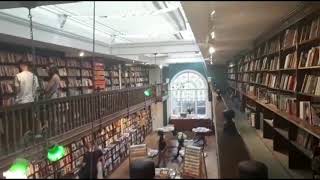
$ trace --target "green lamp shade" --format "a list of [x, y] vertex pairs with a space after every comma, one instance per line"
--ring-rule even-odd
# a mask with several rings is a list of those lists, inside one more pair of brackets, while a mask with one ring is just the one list
[[148, 89], [144, 91], [144, 95], [148, 97], [152, 95], [152, 91], [149, 87]]
[[49, 161], [54, 162], [60, 160], [65, 154], [65, 150], [63, 146], [58, 146], [56, 145], [54, 146], [48, 150], [47, 159], [48, 157]]
[[29, 166], [29, 162], [25, 159], [19, 158], [15, 160], [15, 161], [11, 166], [8, 171], [4, 172], [3, 175], [7, 179], [27, 179], [27, 175]]

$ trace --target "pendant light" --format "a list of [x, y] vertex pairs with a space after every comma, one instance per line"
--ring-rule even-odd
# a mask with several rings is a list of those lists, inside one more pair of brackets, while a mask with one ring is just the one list
[[17, 158], [14, 163], [10, 166], [9, 170], [3, 173], [3, 176], [7, 179], [27, 179], [29, 165], [29, 161], [23, 158]]
[[49, 148], [47, 153], [47, 157], [50, 162], [54, 162], [58, 161], [62, 158], [64, 157], [65, 153], [65, 148], [63, 146], [59, 145], [53, 145], [53, 147]]
[[152, 96], [152, 92], [151, 88], [147, 88], [144, 92], [144, 94], [147, 98], [148, 97]]

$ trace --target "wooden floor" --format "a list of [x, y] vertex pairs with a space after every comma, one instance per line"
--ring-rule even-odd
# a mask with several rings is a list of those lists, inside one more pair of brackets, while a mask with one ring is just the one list
[[[208, 137], [207, 136], [207, 141], [208, 145], [206, 146], [205, 151], [208, 155], [205, 160], [206, 162], [207, 172], [208, 178], [213, 179], [219, 178], [218, 177], [218, 169], [217, 162], [215, 137], [213, 135]], [[172, 159], [176, 152], [176, 148], [173, 146], [177, 146], [177, 142], [171, 134], [172, 133], [168, 133], [165, 137], [165, 139], [169, 140], [167, 142], [168, 146], [172, 146], [171, 150], [168, 150], [167, 156], [167, 166], [165, 167], [180, 169], [181, 167], [182, 161], [179, 157], [178, 161], [172, 161]], [[125, 162], [108, 177], [108, 179], [129, 179], [129, 162], [128, 158]], [[157, 149], [158, 147], [157, 148], [158, 137], [156, 133], [152, 133], [151, 135], [147, 136], [146, 141], [145, 141], [148, 148]], [[189, 132], [185, 132], [187, 135], [189, 140], [193, 138], [193, 133]]]

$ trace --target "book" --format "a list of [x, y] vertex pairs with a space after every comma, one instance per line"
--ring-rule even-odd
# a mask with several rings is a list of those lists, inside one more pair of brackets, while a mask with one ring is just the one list
[[319, 126], [320, 124], [320, 104], [318, 103], [312, 103], [311, 106], [311, 125]]
[[310, 101], [300, 101], [299, 104], [299, 118], [306, 122], [310, 124], [311, 122], [311, 108]]
[[318, 37], [319, 22], [319, 17], [315, 19], [314, 19], [311, 24], [309, 39], [316, 39], [314, 38]]

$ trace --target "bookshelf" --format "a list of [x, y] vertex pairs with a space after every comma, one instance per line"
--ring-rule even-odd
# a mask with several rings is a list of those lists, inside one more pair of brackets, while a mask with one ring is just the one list
[[289, 168], [296, 169], [301, 169], [307, 167], [310, 171], [310, 163], [314, 147], [319, 146], [320, 132], [319, 110], [320, 98], [320, 76], [319, 72], [320, 62], [320, 22], [319, 13], [314, 13], [297, 22], [268, 40], [258, 45], [252, 50], [237, 60], [229, 62], [227, 74], [229, 87], [239, 96], [242, 104], [241, 110], [245, 110], [248, 114], [248, 119], [252, 126], [257, 129], [261, 129], [264, 138], [268, 138], [273, 140], [273, 149], [288, 155]]
[[[148, 68], [144, 65], [135, 64], [130, 66], [115, 64], [109, 66], [107, 58], [97, 57], [94, 63], [92, 57], [66, 57], [64, 53], [41, 49], [37, 49], [35, 59], [32, 63], [32, 71], [37, 75], [41, 92], [39, 99], [44, 98], [43, 93], [46, 86], [49, 80], [48, 69], [47, 71], [48, 65], [53, 64], [57, 66], [60, 79], [60, 97], [76, 96], [82, 94], [90, 94], [98, 90], [116, 90], [122, 88], [138, 87], [150, 84], [149, 83], [149, 79]], [[14, 100], [16, 93], [14, 87], [14, 78], [17, 73], [19, 73], [19, 60], [32, 61], [32, 56], [27, 47], [21, 47], [17, 45], [5, 45], [1, 43], [0, 46], [3, 45], [0, 55], [0, 107], [9, 106], [14, 104]], [[97, 63], [101, 63], [99, 68], [94, 65]]]
[[[104, 170], [105, 177], [108, 177], [129, 155], [129, 147], [132, 145], [136, 145], [141, 144], [148, 133], [152, 131], [152, 124], [150, 107], [147, 108], [117, 119], [98, 129], [88, 135], [83, 136], [69, 144], [65, 144], [66, 153], [64, 157], [55, 164], [49, 163], [46, 159], [42, 159], [35, 161], [31, 161], [29, 169], [29, 178], [41, 178], [46, 179], [59, 178], [63, 178], [66, 174], [71, 173], [75, 175], [79, 170], [82, 164], [83, 156], [87, 149], [85, 145], [89, 142], [95, 141], [98, 146], [102, 149], [105, 162], [106, 162]], [[146, 130], [141, 125], [141, 121], [147, 121]]]

